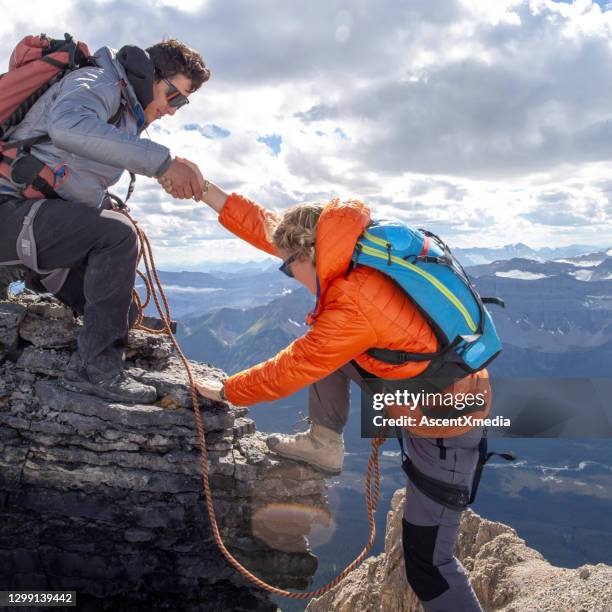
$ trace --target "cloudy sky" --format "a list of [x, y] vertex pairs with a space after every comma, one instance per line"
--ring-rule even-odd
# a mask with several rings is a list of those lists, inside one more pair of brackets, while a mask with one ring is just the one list
[[[167, 36], [176, 37], [201, 51], [213, 75], [184, 110], [148, 128], [149, 136], [199, 164], [205, 176], [229, 191], [236, 191], [278, 210], [297, 202], [342, 197], [360, 198], [372, 207], [374, 215], [398, 217], [440, 233], [453, 246], [494, 246], [521, 241], [535, 247], [577, 244], [612, 246], [612, 9], [606, 2], [531, 0], [313, 0], [304, 3], [281, 0], [64, 0], [59, 3], [37, 0], [17, 4], [0, 0], [0, 64], [6, 66], [13, 44], [27, 33], [73, 34], [93, 47], [135, 44], [145, 47]], [[258, 252], [232, 238], [202, 204], [171, 200], [152, 179], [140, 178], [131, 208], [153, 240], [160, 267], [196, 269], [201, 261], [256, 259]]]

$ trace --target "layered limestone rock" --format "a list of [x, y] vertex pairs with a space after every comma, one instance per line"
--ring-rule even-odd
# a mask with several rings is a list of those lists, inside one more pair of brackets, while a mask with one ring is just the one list
[[[127, 366], [132, 375], [156, 387], [159, 399], [152, 405], [124, 405], [65, 390], [58, 381], [73, 349], [80, 322], [58, 302], [36, 296], [23, 295], [0, 303], [0, 589], [76, 590], [80, 609], [276, 610], [266, 593], [252, 586], [223, 559], [213, 539], [203, 496], [199, 444], [186, 374], [165, 336], [131, 332]], [[324, 507], [324, 480], [318, 472], [292, 462], [280, 462], [269, 456], [263, 437], [241, 408], [202, 401], [201, 410], [206, 430], [209, 470], [217, 518], [225, 541], [232, 553], [258, 576], [280, 587], [306, 588], [318, 564], [308, 549], [305, 535], [280, 537], [280, 546], [272, 548], [254, 535], [253, 515], [289, 500], [318, 508]], [[222, 378], [223, 373], [207, 365], [192, 363], [194, 375]]]
[[[484, 519], [468, 509], [462, 516], [455, 553], [464, 566], [484, 611], [517, 612], [549, 612], [558, 611], [579, 612], [612, 610], [612, 567], [603, 564], [587, 565], [574, 569], [554, 567], [544, 559], [540, 553], [528, 547], [513, 529], [503, 524]], [[327, 594], [310, 602], [306, 609], [309, 612], [353, 612], [358, 609], [373, 612], [418, 612], [424, 610], [407, 583], [404, 568], [402, 542], [402, 518], [406, 490], [400, 489], [394, 495], [387, 518], [384, 553], [367, 560]]]

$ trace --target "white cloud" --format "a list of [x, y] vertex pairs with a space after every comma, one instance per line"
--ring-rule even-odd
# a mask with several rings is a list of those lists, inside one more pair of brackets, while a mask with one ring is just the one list
[[[185, 109], [148, 131], [151, 137], [199, 164], [204, 174], [229, 191], [236, 190], [279, 210], [295, 202], [340, 196], [361, 198], [373, 207], [374, 215], [396, 215], [418, 225], [426, 225], [457, 246], [489, 246], [521, 241], [536, 246], [582, 243], [603, 244], [612, 233], [612, 188], [609, 181], [609, 163], [612, 157], [612, 13], [589, 1], [555, 2], [548, 0], [413, 0], [409, 2], [356, 0], [342, 7], [326, 2], [288, 3], [277, 0], [225, 0], [69, 1], [50, 8], [39, 0], [19, 5], [0, 0], [0, 60], [7, 61], [13, 44], [25, 34], [44, 31], [57, 36], [68, 30], [95, 48], [104, 44], [116, 47], [129, 43], [146, 46], [170, 34], [201, 50], [213, 76]], [[216, 221], [216, 215], [193, 203], [172, 201], [153, 181], [141, 177], [131, 207], [155, 245], [160, 265], [234, 258], [244, 260], [265, 256], [230, 236]], [[259, 138], [274, 134], [283, 141], [278, 155]], [[191, 123], [202, 129], [184, 130]], [[125, 179], [116, 191], [123, 194]]]

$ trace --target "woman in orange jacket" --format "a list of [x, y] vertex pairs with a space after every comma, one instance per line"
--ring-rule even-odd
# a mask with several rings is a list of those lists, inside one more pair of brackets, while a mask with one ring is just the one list
[[[405, 292], [390, 278], [371, 267], [350, 265], [355, 243], [370, 222], [370, 209], [361, 202], [332, 200], [328, 205], [308, 204], [294, 206], [280, 215], [234, 193], [229, 196], [208, 180], [204, 201], [219, 214], [219, 222], [231, 232], [256, 247], [283, 260], [281, 270], [301, 283], [317, 296], [316, 306], [308, 316], [309, 331], [270, 359], [229, 377], [224, 384], [210, 380], [200, 380], [197, 384], [200, 394], [214, 400], [226, 400], [236, 405], [247, 406], [288, 396], [309, 385], [309, 413], [311, 424], [309, 431], [292, 436], [276, 434], [267, 438], [270, 449], [282, 456], [307, 462], [330, 474], [341, 472], [344, 453], [342, 431], [348, 417], [350, 379], [362, 384], [365, 378], [392, 379], [414, 379], [427, 369], [429, 362], [423, 361], [394, 365], [375, 359], [365, 352], [372, 347], [427, 353], [438, 351], [438, 341], [429, 324]], [[453, 550], [461, 511], [451, 503], [424, 491], [408, 478], [403, 526], [404, 546], [407, 579], [427, 610], [481, 610], [478, 601]], [[468, 487], [475, 469], [482, 427], [416, 427], [407, 434], [408, 450], [413, 466], [429, 477], [457, 487]], [[486, 371], [467, 376], [455, 384], [455, 391], [483, 391], [483, 383], [488, 387]], [[486, 416], [490, 407], [488, 403], [474, 417]], [[420, 421], [421, 410], [418, 406], [410, 414]]]

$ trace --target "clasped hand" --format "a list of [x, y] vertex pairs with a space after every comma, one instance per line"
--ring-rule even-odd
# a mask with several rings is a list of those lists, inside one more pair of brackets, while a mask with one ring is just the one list
[[164, 189], [175, 198], [182, 199], [188, 199], [192, 198], [197, 201], [201, 200], [206, 190], [206, 182], [197, 165], [190, 161], [176, 156], [172, 161], [166, 172], [157, 179]]

